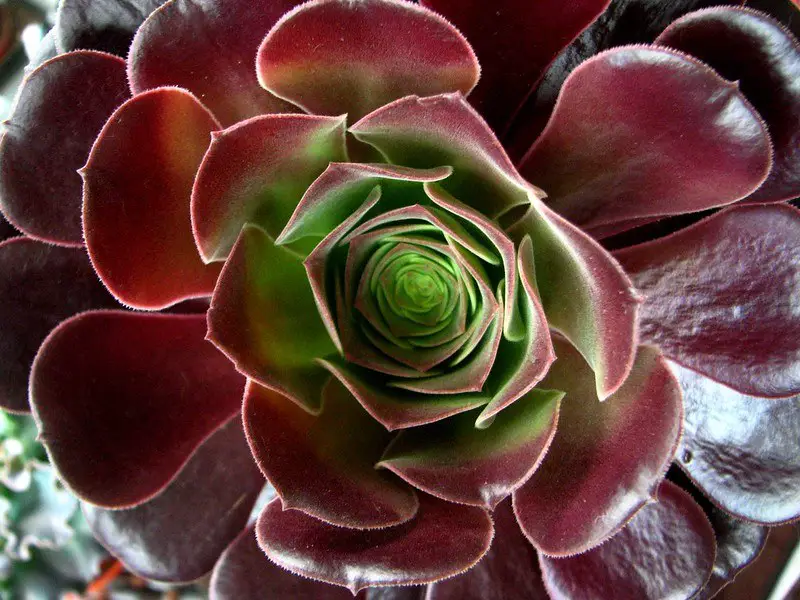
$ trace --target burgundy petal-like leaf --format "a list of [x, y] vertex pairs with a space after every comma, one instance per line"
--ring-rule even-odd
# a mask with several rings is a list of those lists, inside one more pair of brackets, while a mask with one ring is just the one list
[[277, 492], [284, 510], [297, 509], [329, 523], [345, 527], [364, 529], [387, 527], [408, 521], [416, 513], [418, 502], [413, 490], [396, 477], [375, 467], [391, 438], [390, 434], [368, 414], [339, 382], [333, 378], [323, 390], [322, 411], [318, 416], [312, 415], [282, 395], [252, 382], [248, 383], [243, 410], [246, 430], [253, 454], [262, 470]]
[[623, 386], [603, 403], [598, 401], [589, 369], [576, 350], [560, 339], [555, 339], [556, 361], [541, 386], [565, 391], [556, 435], [540, 467], [526, 483], [514, 493], [514, 507], [522, 529], [537, 549], [551, 556], [567, 556], [585, 551], [603, 542], [616, 532], [643, 506], [650, 501], [675, 452], [680, 434], [682, 414], [680, 388], [656, 349], [644, 346], [640, 348], [630, 375]]
[[656, 43], [685, 52], [698, 58], [713, 68], [728, 80], [738, 82], [742, 92], [763, 117], [769, 130], [775, 151], [773, 166], [768, 178], [750, 199], [758, 202], [790, 200], [800, 195], [800, 83], [800, 45], [778, 22], [761, 13], [736, 7], [722, 7], [692, 13], [673, 23], [656, 39]]
[[258, 224], [274, 238], [281, 233], [306, 190], [331, 162], [346, 160], [344, 119], [340, 117], [321, 117], [306, 115], [265, 115], [250, 119], [213, 135], [211, 144], [198, 171], [192, 194], [191, 206], [194, 235], [201, 253], [207, 262], [226, 258], [245, 222]]
[[225, 548], [246, 525], [248, 517], [265, 482], [250, 453], [238, 414], [234, 416], [210, 435], [196, 450], [170, 484], [155, 498], [135, 508], [124, 510], [107, 510], [84, 503], [83, 511], [94, 534], [108, 550], [123, 562], [127, 569], [142, 577], [162, 581], [193, 581], [209, 572]]
[[610, 0], [583, 0], [567, 2], [510, 0], [494, 1], [491, 5], [482, 0], [422, 0], [422, 4], [440, 12], [461, 29], [475, 48], [481, 67], [481, 79], [477, 87], [470, 95], [470, 101], [497, 132], [501, 133], [532, 90], [551, 62], [580, 32], [608, 7]]
[[641, 335], [644, 340], [659, 345], [666, 356], [746, 394], [760, 396], [783, 397], [800, 392], [800, 246], [800, 210], [785, 205], [735, 206], [667, 237], [615, 252], [616, 256], [646, 299], [641, 309]]
[[162, 308], [186, 299], [210, 295], [220, 270], [221, 265], [204, 265], [193, 240], [189, 208], [193, 181], [209, 142], [209, 133], [219, 127], [211, 113], [192, 95], [177, 88], [161, 88], [138, 95], [121, 106], [108, 121], [95, 142], [82, 173], [84, 181], [84, 234], [91, 259], [100, 277], [112, 293], [124, 303], [136, 308], [153, 309]]
[[740, 518], [771, 525], [797, 519], [800, 515], [800, 498], [796, 492], [800, 487], [800, 395], [784, 399], [765, 399], [742, 394], [673, 362], [671, 366], [677, 376], [684, 394], [685, 410], [685, 431], [678, 454], [679, 464], [707, 497], [727, 512]]
[[395, 101], [372, 112], [353, 125], [349, 130], [356, 138], [377, 148], [391, 163], [422, 169], [450, 165], [454, 170], [453, 174], [439, 184], [457, 198], [489, 217], [495, 217], [516, 206], [528, 204], [532, 188], [521, 178], [490, 128], [459, 93], [422, 98], [412, 96]]
[[82, 499], [107, 508], [128, 508], [146, 501], [163, 489], [207, 436], [240, 409], [244, 381], [225, 358], [204, 339], [205, 321], [202, 315], [154, 315], [115, 311], [100, 311], [81, 314], [62, 323], [45, 340], [32, 366], [30, 398], [42, 441], [54, 466], [67, 484]]
[[110, 308], [116, 304], [98, 279], [83, 248], [67, 248], [48, 245], [19, 236], [0, 243], [0, 354], [4, 358], [0, 364], [0, 407], [13, 412], [28, 412], [28, 384], [30, 367], [41, 343], [52, 329], [67, 317], [92, 308]]
[[60, 0], [56, 14], [55, 39], [59, 53], [77, 49], [91, 49], [104, 51], [125, 57], [136, 30], [151, 12], [163, 4], [166, 0]]
[[272, 93], [297, 105], [309, 113], [335, 115], [347, 113], [353, 122], [379, 107], [406, 96], [415, 94], [426, 96], [449, 92], [467, 93], [477, 84], [480, 68], [470, 45], [453, 26], [439, 15], [410, 2], [391, 0], [365, 0], [355, 3], [344, 0], [311, 0], [285, 15], [268, 34], [259, 48], [256, 67], [260, 84]]
[[558, 103], [546, 129], [520, 163], [521, 174], [548, 194], [547, 204], [562, 216], [585, 229], [638, 218], [694, 212], [727, 204], [750, 195], [765, 180], [771, 166], [771, 149], [768, 131], [756, 112], [733, 83], [726, 81], [701, 62], [671, 50], [640, 46], [613, 49], [586, 61], [570, 75], [560, 92]]
[[664, 481], [658, 489], [658, 499], [641, 510], [622, 531], [601, 546], [581, 555], [568, 558], [551, 558], [540, 554], [540, 559], [545, 585], [552, 600], [658, 600], [667, 598], [686, 599], [694, 597], [705, 584], [711, 574], [715, 553], [714, 532], [704, 513], [689, 495], [671, 482]]
[[240, 533], [222, 555], [214, 568], [210, 584], [210, 599], [215, 600], [261, 600], [265, 598], [300, 600], [353, 600], [353, 595], [340, 587], [315, 581], [295, 575], [271, 562], [257, 544], [255, 526], [250, 526]]
[[411, 392], [401, 389], [385, 387], [385, 378], [373, 372], [335, 358], [320, 361], [320, 363], [341, 382], [373, 417], [390, 431], [434, 422], [469, 410], [485, 404], [489, 401], [489, 396], [479, 393], [451, 394], [423, 394]]
[[278, 500], [271, 502], [260, 515], [256, 527], [259, 545], [276, 564], [302, 576], [346, 587], [354, 593], [369, 586], [413, 585], [427, 583], [461, 573], [475, 564], [488, 550], [493, 534], [492, 520], [483, 509], [445, 502], [426, 495], [420, 495], [420, 507], [415, 518], [404, 524], [384, 529], [362, 531], [335, 527], [298, 511], [283, 511]]
[[264, 36], [282, 15], [298, 4], [298, 0], [256, 0], [232, 3], [221, 0], [171, 0], [151, 14], [137, 31], [128, 56], [128, 70], [131, 88], [135, 94], [162, 86], [179, 86], [187, 89], [203, 101], [224, 125], [231, 125], [243, 119], [267, 113], [296, 112], [291, 105], [277, 98], [259, 86], [254, 67], [256, 52]]
[[554, 392], [534, 389], [496, 416], [490, 425], [482, 429], [475, 427], [475, 414], [465, 413], [428, 425], [408, 429], [398, 434], [386, 450], [378, 465], [393, 471], [416, 487], [443, 499], [492, 509], [525, 481], [541, 462], [555, 434], [560, 402], [563, 392]]
[[521, 532], [512, 510], [511, 503], [507, 501], [500, 504], [493, 513], [495, 536], [488, 553], [477, 565], [462, 575], [437, 582], [429, 586], [425, 600], [550, 600], [543, 583], [535, 552]]
[[249, 224], [244, 227], [219, 279], [208, 315], [208, 336], [236, 365], [241, 372], [260, 383], [285, 395], [312, 412], [319, 410], [321, 391], [330, 376], [315, 360], [336, 352], [335, 347], [317, 310], [311, 287], [301, 260], [285, 248], [275, 245], [272, 239], [258, 226]]
[[[628, 376], [636, 353], [639, 298], [627, 276], [617, 263], [593, 239], [546, 207], [540, 200], [533, 198], [531, 207], [525, 217], [511, 227], [510, 232], [514, 239], [521, 241], [527, 236], [531, 237], [534, 267], [525, 270], [535, 272], [537, 290], [548, 324], [565, 335], [581, 353], [594, 370], [598, 396], [602, 401], [619, 388]], [[524, 252], [520, 257], [527, 259]]]
[[81, 180], [77, 170], [84, 165], [95, 138], [114, 109], [129, 97], [123, 60], [114, 56], [94, 51], [80, 51], [62, 55], [47, 61], [27, 75], [20, 90], [12, 116], [3, 126], [3, 134], [0, 143], [0, 209], [13, 225], [31, 237], [52, 243], [67, 245], [82, 245], [81, 214]]

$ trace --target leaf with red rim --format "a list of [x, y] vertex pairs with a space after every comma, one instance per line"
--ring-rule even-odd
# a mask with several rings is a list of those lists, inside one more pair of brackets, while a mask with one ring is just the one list
[[696, 57], [712, 67], [725, 78], [738, 83], [742, 92], [758, 111], [768, 127], [775, 150], [772, 170], [763, 185], [750, 196], [749, 200], [759, 202], [774, 202], [792, 199], [800, 195], [800, 97], [798, 85], [800, 78], [800, 44], [782, 25], [765, 14], [737, 7], [720, 7], [691, 13], [674, 22], [656, 39], [655, 43], [673, 48]]
[[459, 93], [422, 98], [415, 96], [403, 98], [375, 110], [350, 127], [350, 131], [357, 139], [378, 149], [390, 163], [423, 169], [450, 165], [454, 174], [439, 184], [458, 199], [491, 218], [506, 212], [513, 207], [528, 204], [532, 187], [521, 178], [490, 128]]
[[59, 52], [65, 52], [77, 49], [93, 49], [109, 52], [123, 57], [127, 55], [130, 44], [137, 29], [152, 11], [164, 4], [165, 0], [127, 0], [123, 2], [116, 0], [59, 0], [56, 14], [54, 31], [56, 32], [55, 41]]
[[107, 508], [128, 508], [145, 502], [165, 488], [205, 438], [240, 409], [244, 381], [227, 360], [204, 339], [205, 323], [204, 315], [142, 314], [120, 311], [96, 311], [81, 314], [62, 323], [45, 339], [32, 367], [30, 393], [32, 408], [39, 430], [39, 436], [60, 476], [76, 495], [89, 502]]
[[76, 172], [85, 162], [96, 136], [115, 109], [130, 96], [125, 75], [124, 61], [117, 57], [95, 51], [78, 51], [52, 58], [27, 74], [18, 93], [14, 111], [4, 126], [0, 145], [0, 209], [12, 224], [29, 236], [50, 243], [75, 246], [83, 243], [81, 224], [81, 179]]
[[161, 309], [186, 299], [211, 295], [221, 265], [203, 265], [192, 236], [189, 206], [195, 174], [209, 143], [209, 133], [219, 127], [211, 113], [191, 94], [177, 88], [161, 88], [137, 95], [119, 108], [108, 121], [94, 143], [86, 165], [81, 172], [84, 182], [83, 222], [87, 248], [98, 274], [114, 296], [127, 305], [143, 309]]
[[800, 267], [800, 211], [787, 205], [735, 206], [666, 237], [618, 251], [614, 254], [646, 299], [641, 309], [641, 333], [643, 340], [658, 345], [666, 356], [746, 394], [779, 397], [800, 393]]
[[739, 518], [770, 525], [795, 520], [800, 517], [800, 500], [796, 491], [800, 485], [800, 395], [784, 399], [768, 399], [744, 395], [690, 369], [670, 363], [683, 389], [686, 415], [684, 436], [678, 454], [678, 463], [705, 495], [725, 511]]
[[488, 550], [493, 534], [492, 520], [483, 509], [445, 502], [426, 495], [420, 495], [420, 507], [415, 518], [404, 524], [384, 529], [363, 531], [335, 527], [297, 511], [282, 511], [278, 500], [273, 501], [261, 512], [256, 527], [259, 545], [270, 560], [296, 574], [349, 588], [353, 593], [370, 586], [414, 585], [427, 583], [458, 574], [473, 566]]
[[520, 173], [548, 194], [547, 204], [562, 216], [585, 229], [644, 217], [674, 215], [722, 206], [748, 196], [764, 182], [771, 165], [771, 144], [765, 124], [736, 86], [696, 60], [668, 49], [640, 46], [612, 49], [582, 63], [565, 82], [552, 116], [541, 136], [520, 163]]
[[172, 481], [158, 496], [134, 508], [125, 510], [107, 510], [83, 503], [83, 512], [93, 533], [105, 547], [124, 563], [126, 568], [141, 577], [161, 581], [184, 582], [193, 581], [209, 572], [226, 546], [245, 526], [254, 503], [265, 483], [263, 477], [252, 459], [238, 415], [234, 415], [210, 435], [194, 452]]
[[555, 434], [562, 392], [533, 389], [495, 417], [488, 427], [479, 430], [475, 424], [476, 414], [465, 413], [431, 424], [402, 431], [391, 442], [377, 466], [389, 469], [416, 487], [445, 500], [493, 509], [502, 500], [507, 497], [527, 479], [540, 463]]
[[701, 509], [688, 494], [670, 482], [664, 481], [658, 489], [658, 500], [643, 508], [623, 530], [600, 547], [581, 555], [568, 558], [551, 558], [539, 555], [545, 584], [552, 600], [640, 600], [644, 598], [692, 598], [702, 589], [711, 574], [715, 553], [715, 541], [713, 529]]
[[425, 96], [458, 91], [467, 94], [478, 81], [480, 67], [468, 42], [450, 23], [437, 14], [410, 2], [391, 0], [363, 0], [357, 3], [340, 0], [312, 0], [301, 5], [284, 16], [267, 35], [258, 49], [256, 68], [259, 81], [264, 88], [310, 113], [332, 115], [346, 113], [354, 121], [377, 108], [402, 97], [414, 94]]
[[340, 587], [311, 580], [293, 574], [269, 561], [257, 544], [255, 526], [251, 525], [242, 531], [221, 556], [214, 568], [210, 583], [210, 597], [216, 600], [260, 600], [266, 597], [279, 599], [288, 598], [295, 600], [353, 600], [352, 594]]
[[391, 439], [390, 434], [365, 411], [339, 382], [333, 378], [322, 391], [322, 412], [317, 417], [310, 414], [280, 394], [252, 382], [248, 382], [243, 410], [246, 431], [252, 451], [260, 467], [277, 492], [284, 510], [296, 509], [329, 523], [343, 527], [365, 529], [387, 527], [409, 521], [417, 511], [418, 501], [412, 489], [393, 475], [373, 468]]
[[136, 94], [162, 86], [181, 86], [201, 98], [224, 125], [231, 125], [241, 120], [262, 114], [296, 112], [293, 106], [277, 98], [259, 86], [254, 68], [256, 52], [265, 34], [283, 14], [300, 3], [296, 0], [263, 0], [230, 3], [223, 0], [171, 0], [152, 13], [137, 31], [128, 53], [128, 73], [132, 91]]
[[208, 315], [208, 338], [232, 360], [239, 371], [269, 388], [277, 390], [313, 413], [319, 409], [321, 390], [330, 375], [314, 361], [337, 351], [316, 308], [314, 296], [301, 260], [285, 248], [275, 245], [272, 239], [259, 226], [247, 224], [243, 229], [220, 276]]
[[581, 353], [595, 372], [596, 387], [600, 400], [604, 400], [621, 386], [629, 374], [636, 350], [639, 299], [628, 277], [612, 257], [590, 237], [546, 207], [541, 201], [533, 197], [531, 210], [509, 230], [513, 238], [520, 241], [528, 234], [532, 240], [536, 287], [549, 326], [563, 333]]
[[437, 582], [429, 586], [425, 600], [550, 600], [544, 587], [535, 552], [520, 531], [511, 507], [511, 502], [500, 503], [493, 513], [495, 536], [487, 554], [477, 565], [462, 575]]
[[640, 348], [630, 375], [623, 386], [603, 403], [598, 401], [588, 366], [575, 349], [561, 339], [555, 338], [556, 361], [541, 385], [546, 388], [563, 390], [566, 394], [561, 403], [558, 430], [540, 467], [526, 483], [514, 493], [514, 507], [522, 529], [540, 552], [555, 556], [566, 556], [583, 552], [600, 544], [616, 533], [640, 508], [650, 501], [676, 450], [681, 430], [682, 410], [680, 388], [657, 350], [646, 346]]
[[499, 133], [503, 133], [517, 110], [535, 87], [547, 67], [566, 46], [587, 26], [608, 7], [610, 0], [574, 0], [568, 3], [545, 1], [496, 0], [490, 5], [482, 0], [422, 0], [422, 4], [442, 13], [461, 29], [474, 46], [482, 68], [480, 81], [469, 97], [471, 103]]
[[212, 135], [212, 141], [197, 173], [191, 197], [191, 208], [194, 236], [205, 262], [224, 260], [228, 255], [243, 225], [247, 222], [259, 225], [273, 238], [280, 234], [306, 190], [331, 162], [346, 160], [344, 117], [322, 117], [307, 115], [263, 115], [245, 121]]
[[18, 236], [0, 243], [0, 350], [3, 359], [0, 368], [0, 407], [11, 412], [29, 412], [28, 389], [30, 367], [42, 342], [50, 331], [64, 319], [80, 312], [95, 308], [110, 308], [117, 305], [97, 278], [84, 249], [53, 246]]

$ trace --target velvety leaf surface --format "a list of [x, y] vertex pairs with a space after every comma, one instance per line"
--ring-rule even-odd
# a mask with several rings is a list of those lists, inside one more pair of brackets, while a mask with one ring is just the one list
[[440, 184], [458, 199], [490, 217], [496, 217], [512, 208], [529, 202], [530, 186], [521, 178], [490, 128], [459, 93], [422, 98], [412, 96], [404, 98], [373, 111], [351, 127], [350, 132], [359, 140], [374, 146], [392, 163], [422, 169], [448, 165], [454, 168], [453, 174]]
[[45, 340], [35, 360], [31, 375], [31, 403], [42, 441], [53, 464], [70, 488], [82, 499], [107, 508], [129, 508], [150, 499], [169, 483], [201, 441], [240, 409], [243, 381], [227, 360], [204, 339], [205, 321], [202, 315], [153, 315], [116, 311], [86, 312], [62, 323]]
[[334, 379], [323, 390], [322, 411], [318, 416], [312, 415], [280, 394], [250, 381], [246, 390], [243, 411], [246, 431], [253, 454], [265, 475], [278, 493], [284, 510], [296, 509], [338, 526], [363, 529], [385, 527], [408, 521], [416, 512], [419, 503], [412, 489], [395, 476], [374, 468], [391, 438], [390, 434], [368, 414], [339, 382]]
[[658, 488], [658, 501], [650, 503], [640, 511], [621, 532], [599, 547], [578, 556], [567, 558], [551, 558], [539, 555], [545, 584], [552, 600], [608, 600], [640, 600], [685, 599], [692, 598], [703, 586], [711, 574], [715, 553], [714, 532], [704, 513], [689, 495], [671, 482], [665, 481]]
[[340, 117], [319, 117], [307, 115], [266, 115], [248, 120], [213, 135], [211, 144], [198, 171], [193, 190], [191, 208], [194, 233], [198, 248], [207, 262], [226, 258], [245, 222], [259, 224], [274, 238], [280, 234], [306, 190], [331, 162], [346, 160], [344, 119]]
[[320, 360], [321, 364], [350, 390], [353, 395], [371, 415], [389, 431], [431, 423], [469, 410], [487, 403], [490, 397], [480, 393], [450, 394], [420, 394], [396, 388], [386, 388], [385, 377], [347, 362], [332, 357], [328, 360]]
[[431, 424], [402, 431], [392, 441], [378, 464], [396, 473], [416, 487], [443, 499], [492, 509], [527, 479], [540, 463], [556, 431], [561, 393], [534, 389], [505, 410], [499, 413], [488, 427], [479, 430], [475, 425], [475, 414], [468, 412]]
[[257, 50], [264, 36], [283, 14], [298, 4], [298, 0], [260, 0], [229, 2], [221, 0], [170, 0], [150, 16], [137, 31], [128, 55], [128, 70], [131, 88], [136, 93], [161, 86], [176, 85], [187, 89], [203, 101], [225, 126], [263, 113], [295, 112], [294, 108], [262, 89], [257, 80], [254, 65]]
[[127, 55], [130, 44], [137, 29], [150, 13], [164, 3], [166, 0], [60, 0], [56, 17], [56, 43], [59, 53], [77, 49], [91, 49], [105, 51], [123, 57]]
[[224, 552], [214, 568], [210, 584], [210, 597], [214, 600], [261, 600], [265, 598], [301, 600], [352, 600], [352, 594], [340, 587], [315, 581], [295, 575], [271, 562], [257, 544], [254, 525], [243, 530]]
[[581, 353], [595, 372], [596, 389], [601, 400], [605, 399], [622, 385], [631, 369], [636, 349], [639, 298], [626, 274], [619, 266], [593, 239], [546, 207], [542, 202], [534, 198], [527, 215], [510, 229], [511, 236], [519, 242], [527, 235], [532, 239], [534, 268], [529, 270], [535, 272], [537, 288], [548, 324], [563, 333]]
[[800, 517], [800, 498], [797, 493], [800, 485], [800, 396], [777, 400], [754, 397], [741, 394], [694, 371], [672, 363], [671, 367], [677, 376], [683, 390], [686, 414], [684, 435], [678, 455], [679, 464], [703, 492], [718, 506], [736, 517], [766, 524], [777, 524]]
[[330, 377], [323, 368], [316, 364], [315, 359], [335, 352], [335, 348], [319, 315], [305, 270], [299, 258], [284, 248], [275, 245], [271, 238], [257, 225], [245, 225], [221, 274], [208, 315], [208, 338], [232, 359], [238, 370], [262, 384], [283, 394], [312, 412], [316, 412], [320, 404], [322, 387]]
[[493, 526], [490, 516], [482, 509], [449, 503], [421, 494], [419, 510], [415, 518], [404, 524], [384, 529], [363, 531], [335, 527], [295, 510], [282, 511], [279, 500], [272, 501], [260, 515], [256, 527], [259, 545], [276, 564], [300, 575], [346, 587], [354, 593], [368, 586], [412, 585], [425, 583], [462, 572], [476, 563], [488, 550], [493, 534]]
[[13, 114], [3, 127], [3, 135], [0, 144], [0, 209], [12, 224], [31, 237], [52, 243], [82, 246], [81, 211], [81, 179], [77, 171], [85, 162], [95, 138], [110, 115], [129, 95], [123, 61], [116, 57], [98, 52], [80, 51], [59, 56], [44, 63], [27, 75], [18, 94]]
[[124, 510], [107, 510], [84, 503], [83, 511], [96, 538], [133, 572], [142, 577], [163, 581], [192, 581], [208, 573], [230, 541], [240, 533], [265, 482], [250, 453], [238, 415], [234, 415], [230, 420], [215, 431], [200, 445], [171, 483], [155, 498], [135, 508]]
[[639, 46], [613, 49], [581, 64], [564, 83], [552, 117], [543, 133], [520, 163], [521, 174], [548, 194], [547, 203], [553, 210], [584, 229], [637, 218], [693, 212], [731, 203], [752, 193], [766, 177], [771, 163], [769, 136], [761, 119], [735, 86], [701, 63], [669, 50]]
[[658, 345], [667, 357], [747, 394], [777, 397], [800, 393], [800, 255], [800, 210], [784, 205], [734, 207], [666, 237], [616, 252], [616, 256], [646, 299], [641, 309], [641, 335], [644, 340]]
[[442, 17], [411, 2], [391, 0], [364, 0], [356, 3], [343, 0], [313, 0], [302, 5], [282, 18], [265, 38], [258, 51], [256, 67], [259, 81], [265, 89], [313, 114], [336, 115], [346, 113], [353, 122], [381, 106], [408, 95], [428, 96], [457, 91], [467, 94], [477, 83], [480, 68], [470, 45], [459, 32]]
[[569, 2], [502, 0], [494, 2], [490, 6], [482, 0], [422, 0], [421, 4], [440, 12], [458, 26], [476, 50], [481, 67], [481, 78], [477, 87], [470, 95], [470, 101], [496, 131], [503, 133], [509, 122], [545, 71], [561, 50], [565, 47], [609, 5], [610, 0], [581, 0]]
[[0, 364], [0, 405], [3, 409], [18, 412], [28, 412], [28, 384], [30, 367], [41, 343], [52, 329], [67, 317], [92, 308], [112, 307], [116, 304], [96, 277], [84, 249], [52, 246], [21, 237], [0, 242], [0, 354], [4, 358]]
[[543, 584], [535, 552], [521, 532], [512, 511], [511, 502], [500, 503], [493, 513], [495, 536], [488, 552], [478, 564], [464, 574], [432, 584], [428, 589], [426, 600], [550, 600]]
[[194, 96], [177, 88], [161, 88], [138, 95], [121, 106], [108, 121], [95, 142], [82, 174], [84, 181], [84, 225], [86, 242], [92, 262], [100, 277], [112, 293], [124, 303], [136, 308], [159, 309], [186, 299], [210, 295], [220, 270], [220, 265], [203, 265], [192, 236], [189, 206], [194, 176], [209, 143], [209, 132], [219, 128], [213, 116]]
[[517, 115], [512, 127], [504, 138], [504, 144], [516, 161], [527, 151], [546, 125], [564, 81], [579, 64], [606, 49], [631, 44], [651, 43], [672, 21], [693, 10], [723, 4], [742, 4], [741, 0], [671, 0], [667, 2], [660, 0], [614, 0], [602, 14], [568, 46], [562, 51], [549, 67], [533, 93]]
[[777, 20], [785, 27], [792, 32], [796, 39], [800, 39], [800, 21], [797, 17], [798, 10], [800, 10], [800, 6], [798, 6], [798, 0], [746, 0], [740, 4], [749, 8], [767, 13]]
[[555, 338], [557, 359], [541, 386], [565, 391], [555, 437], [540, 467], [526, 483], [514, 493], [514, 507], [522, 529], [537, 549], [552, 556], [566, 556], [582, 552], [603, 542], [616, 532], [643, 506], [650, 501], [674, 454], [681, 430], [682, 408], [679, 386], [656, 349], [645, 346], [640, 348], [630, 375], [623, 386], [604, 402], [598, 402], [589, 368], [577, 352], [560, 338]]
[[749, 199], [760, 202], [788, 200], [800, 196], [800, 45], [779, 23], [762, 14], [739, 8], [717, 8], [689, 14], [671, 25], [656, 39], [656, 43], [688, 53], [708, 64], [728, 80], [738, 82], [742, 92], [758, 111], [767, 124], [775, 150], [773, 167], [767, 180]]

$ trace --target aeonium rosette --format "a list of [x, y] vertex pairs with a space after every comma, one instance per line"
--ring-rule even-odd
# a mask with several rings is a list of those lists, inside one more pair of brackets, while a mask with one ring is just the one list
[[[27, 235], [0, 245], [5, 284], [1, 297], [13, 354], [2, 385], [6, 407], [25, 411], [31, 362], [30, 399], [49, 457], [83, 505], [96, 536], [132, 570], [151, 579], [188, 582], [215, 568], [210, 589], [215, 597], [337, 597], [372, 586], [427, 585], [427, 597], [686, 597], [717, 592], [760, 551], [767, 525], [797, 519], [798, 439], [798, 321], [794, 303], [800, 217], [786, 202], [798, 195], [798, 48], [793, 36], [769, 16], [739, 7], [688, 12], [696, 3], [661, 10], [648, 26], [656, 45], [625, 45], [600, 52], [570, 72], [563, 62], [596, 42], [598, 28], [613, 28], [638, 2], [588, 1], [558, 12], [546, 2], [487, 10], [481, 3], [315, 0], [306, 3], [173, 0], [123, 4], [62, 0], [50, 58], [29, 72], [0, 145], [0, 198], [5, 215]], [[717, 209], [742, 201], [674, 234], [610, 253], [598, 243], [620, 233], [641, 240], [668, 216]], [[781, 426], [787, 431], [778, 447], [756, 436], [757, 430]], [[714, 428], [727, 412], [753, 420], [740, 427]], [[694, 481], [664, 475], [676, 460]], [[278, 497], [257, 503], [266, 479]], [[702, 508], [680, 487], [713, 500]], [[585, 28], [585, 39], [558, 53]]]

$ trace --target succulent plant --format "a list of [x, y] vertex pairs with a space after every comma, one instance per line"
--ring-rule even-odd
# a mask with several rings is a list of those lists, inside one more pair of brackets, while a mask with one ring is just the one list
[[[713, 596], [759, 553], [768, 527], [800, 518], [800, 212], [789, 203], [800, 194], [800, 47], [786, 26], [798, 13], [789, 2], [759, 2], [757, 8], [646, 0], [515, 1], [289, 0], [62, 1], [47, 51], [28, 73], [0, 142], [0, 209], [22, 234], [0, 244], [0, 308], [6, 360], [0, 372], [0, 401], [8, 410], [32, 411], [49, 459], [82, 506], [94, 535], [133, 572], [145, 578], [182, 583], [210, 573], [214, 598], [345, 598], [351, 592], [369, 598], [684, 598]], [[253, 523], [249, 516], [267, 481], [276, 492]]]

